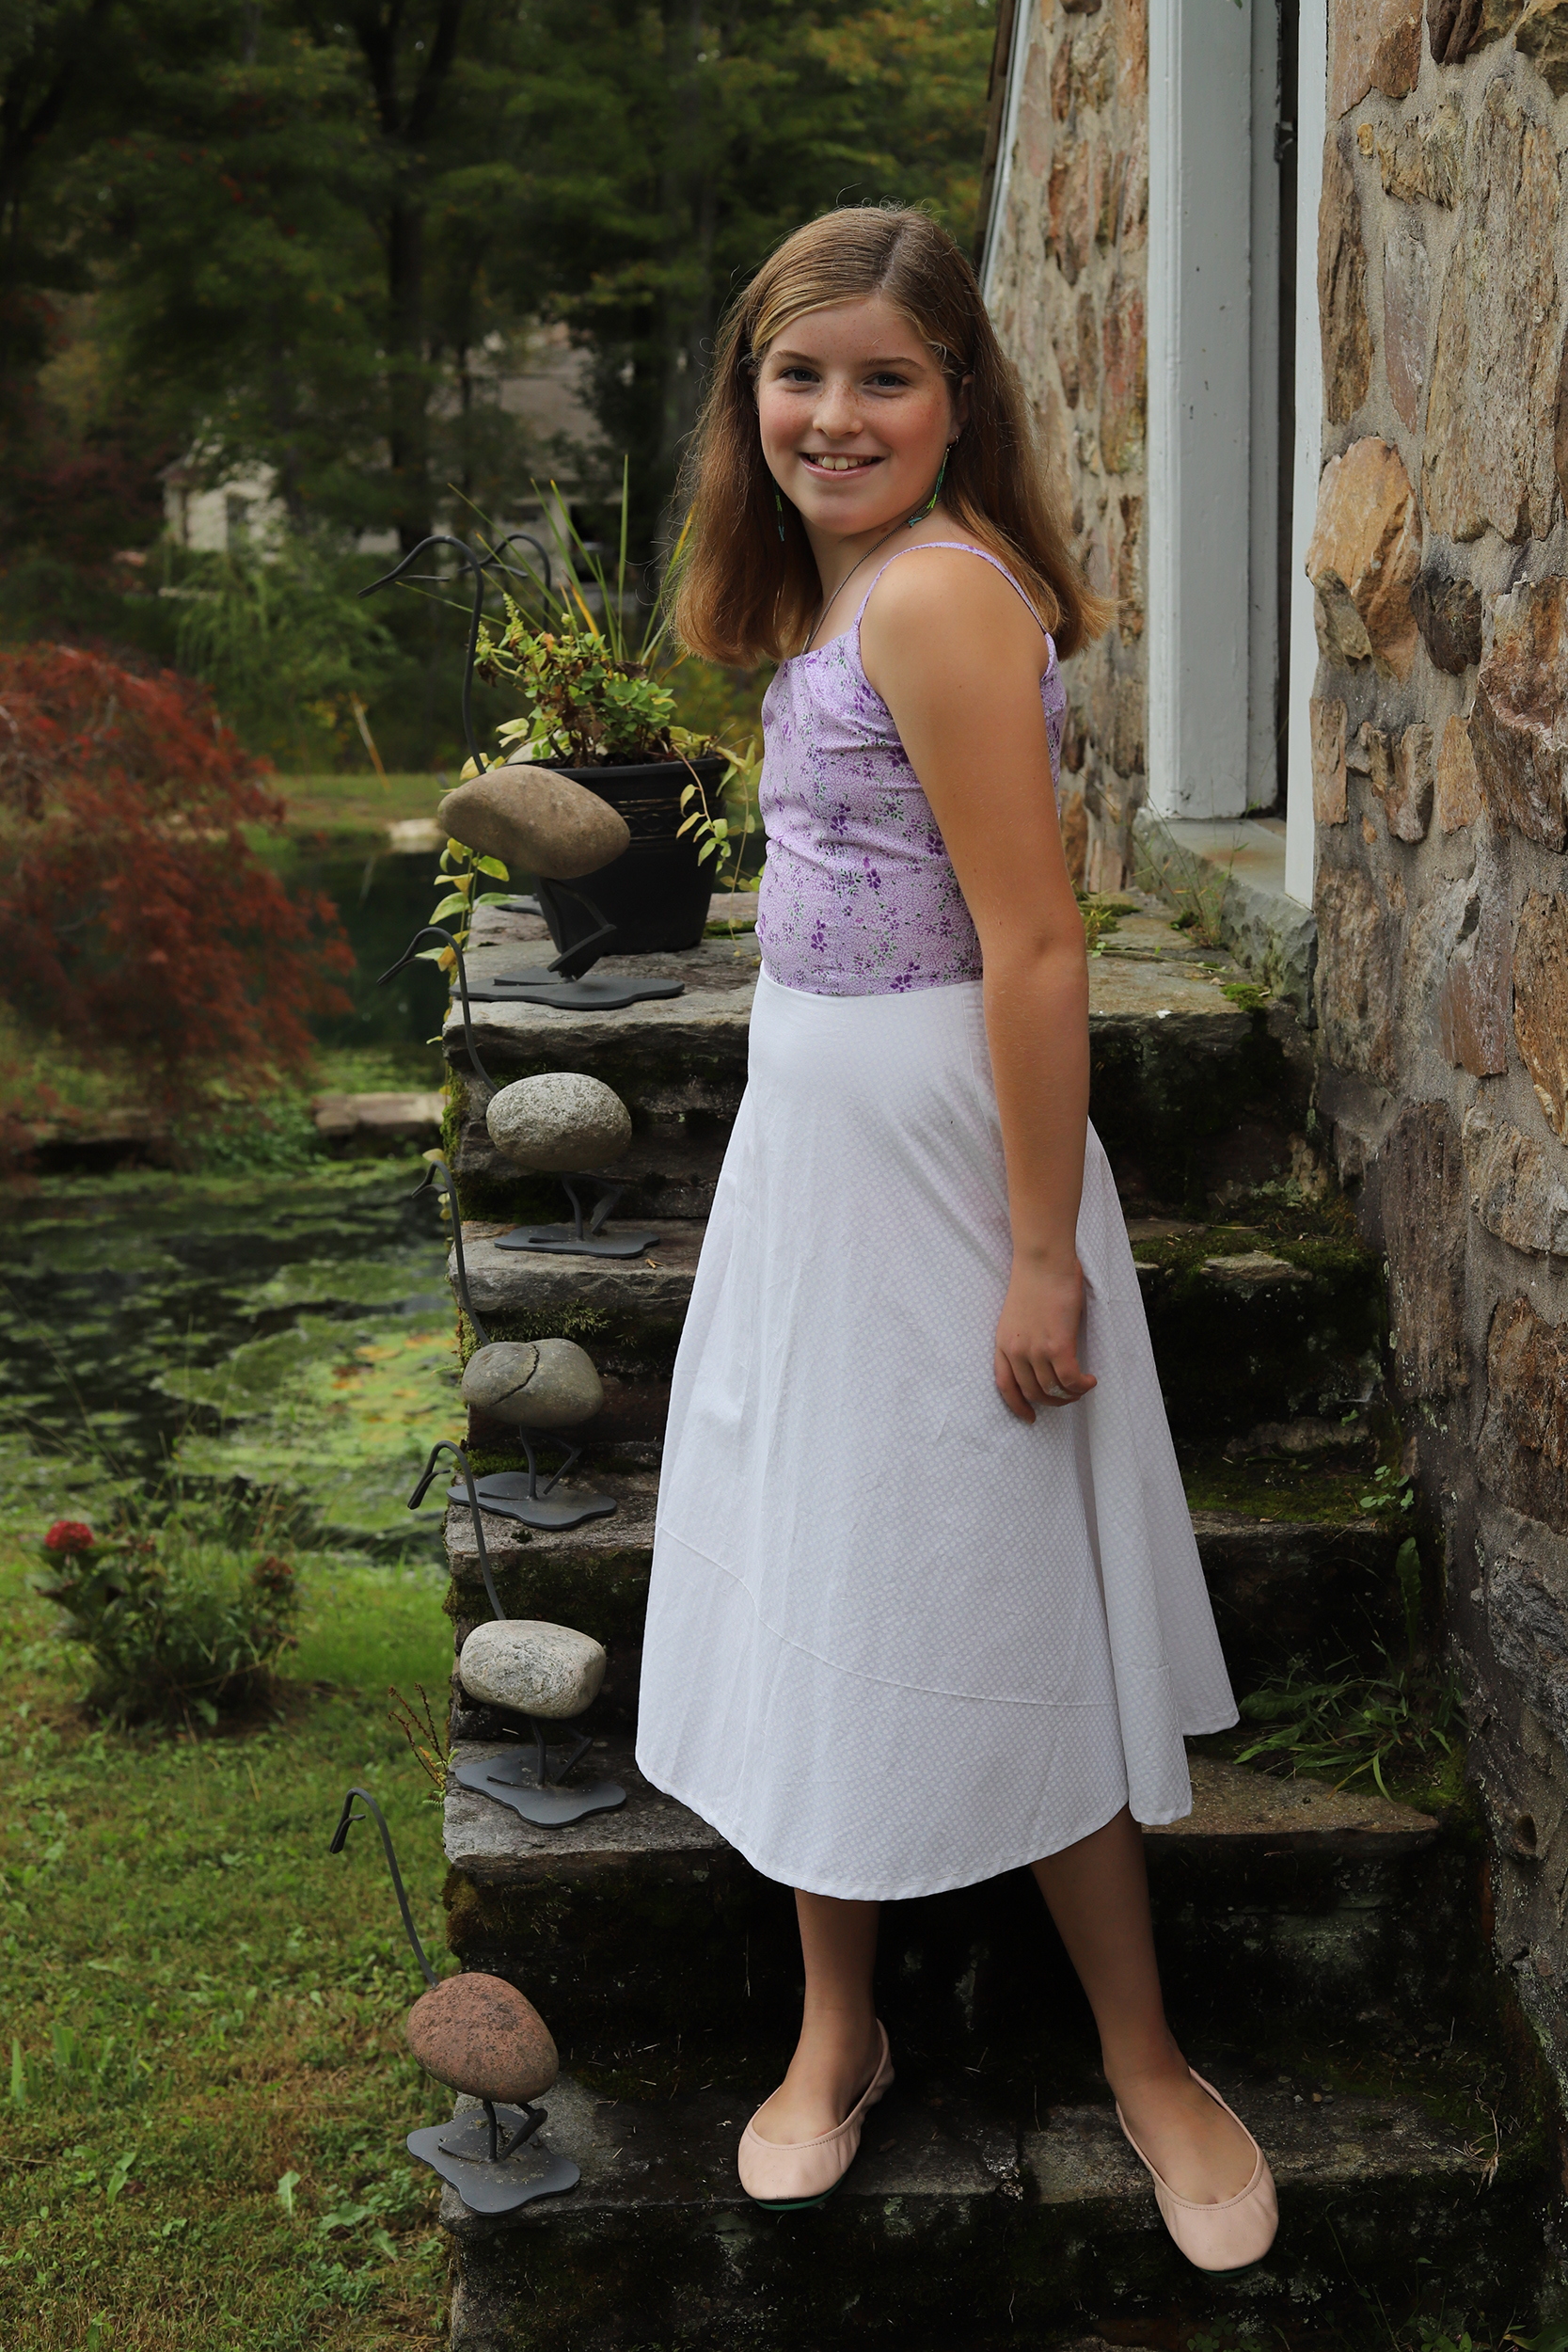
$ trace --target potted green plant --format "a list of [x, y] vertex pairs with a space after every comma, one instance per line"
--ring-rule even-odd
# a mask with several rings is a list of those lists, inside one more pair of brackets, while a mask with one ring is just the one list
[[[668, 645], [667, 607], [661, 597], [634, 643], [627, 626], [626, 496], [614, 587], [576, 531], [556, 531], [567, 579], [550, 627], [538, 626], [508, 594], [503, 627], [480, 626], [474, 673], [486, 683], [516, 688], [522, 713], [496, 729], [506, 761], [549, 766], [594, 791], [621, 813], [632, 837], [627, 850], [570, 892], [538, 878], [539, 902], [558, 950], [568, 950], [596, 927], [581, 900], [584, 894], [616, 929], [615, 953], [647, 953], [690, 947], [702, 939], [712, 893], [728, 861], [737, 869], [746, 836], [753, 830], [750, 796], [757, 764], [752, 747], [741, 754], [677, 723]], [[735, 826], [714, 811], [724, 789], [738, 787], [746, 805], [743, 821]], [[578, 581], [583, 572], [597, 591], [595, 614]]]

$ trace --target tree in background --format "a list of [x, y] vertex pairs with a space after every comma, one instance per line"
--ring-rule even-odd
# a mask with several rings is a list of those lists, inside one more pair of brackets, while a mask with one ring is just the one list
[[967, 244], [978, 196], [986, 81], [994, 33], [994, 0], [935, 0], [896, 9], [847, 0], [754, 0], [716, 7], [688, 0], [538, 0], [536, 69], [514, 100], [531, 164], [526, 210], [529, 260], [594, 358], [593, 402], [609, 447], [632, 456], [634, 546], [649, 549], [690, 429], [718, 316], [777, 241], [800, 222], [838, 202], [924, 202]]
[[130, 1065], [146, 1098], [169, 1109], [192, 1107], [218, 1084], [251, 1098], [309, 1063], [312, 1019], [348, 1007], [332, 976], [353, 967], [335, 913], [325, 899], [292, 895], [251, 846], [246, 828], [279, 827], [284, 811], [199, 688], [175, 675], [138, 676], [101, 656], [70, 647], [38, 644], [0, 653], [0, 812], [8, 851], [0, 874], [0, 923], [8, 946], [0, 966], [0, 1000], [30, 1034], [57, 1033], [87, 1065]]
[[[598, 441], [569, 464], [578, 496], [609, 505], [631, 455], [633, 558], [653, 557], [722, 304], [789, 226], [841, 199], [927, 201], [964, 237], [972, 229], [995, 0], [930, 0], [897, 10], [855, 0], [27, 0], [0, 23], [0, 638], [40, 632], [129, 642], [157, 662], [175, 658], [178, 610], [159, 587], [211, 590], [174, 556], [126, 565], [157, 538], [159, 466], [177, 453], [212, 484], [247, 467], [271, 469], [304, 566], [348, 588], [358, 533], [393, 530], [404, 549], [468, 498], [483, 513], [512, 515], [554, 454], [536, 447], [502, 390], [532, 321], [564, 319], [587, 356]], [[386, 616], [403, 657], [383, 672], [386, 724], [421, 764], [449, 749], [445, 671], [430, 612], [394, 598]], [[248, 679], [254, 698], [308, 703], [305, 683], [264, 683], [258, 640]]]

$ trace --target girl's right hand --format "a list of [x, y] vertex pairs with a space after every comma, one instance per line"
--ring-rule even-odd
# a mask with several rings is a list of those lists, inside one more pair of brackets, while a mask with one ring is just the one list
[[995, 1384], [1010, 1413], [1033, 1424], [1036, 1406], [1057, 1406], [1074, 1403], [1097, 1385], [1095, 1378], [1078, 1365], [1077, 1348], [1084, 1310], [1084, 1278], [1076, 1254], [1055, 1264], [1015, 1256], [1010, 1280], [997, 1328], [994, 1362]]

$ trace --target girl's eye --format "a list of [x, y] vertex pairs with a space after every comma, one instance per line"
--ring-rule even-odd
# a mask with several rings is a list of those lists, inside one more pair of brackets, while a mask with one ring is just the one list
[[778, 381], [815, 381], [815, 372], [801, 365], [796, 365], [781, 369]]
[[907, 381], [902, 375], [892, 372], [878, 372], [868, 379], [873, 386], [884, 389], [904, 389]]

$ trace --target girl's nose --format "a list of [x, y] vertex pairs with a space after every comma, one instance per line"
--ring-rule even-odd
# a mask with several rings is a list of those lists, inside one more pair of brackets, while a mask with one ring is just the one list
[[858, 430], [860, 422], [859, 403], [853, 388], [846, 383], [830, 381], [823, 386], [815, 409], [813, 421], [817, 430], [829, 434], [849, 435]]

